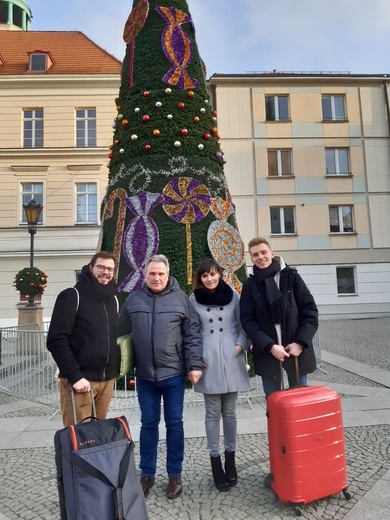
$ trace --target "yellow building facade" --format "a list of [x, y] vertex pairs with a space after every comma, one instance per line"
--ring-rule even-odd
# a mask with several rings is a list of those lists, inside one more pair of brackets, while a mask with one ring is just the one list
[[314, 294], [323, 318], [390, 315], [390, 172], [389, 89], [387, 75], [313, 74], [275, 73], [236, 75], [213, 74], [208, 83], [218, 115], [218, 128], [226, 160], [225, 171], [236, 208], [240, 232], [245, 244], [256, 235], [268, 238], [276, 254], [280, 254], [288, 264], [297, 268]]
[[[389, 89], [386, 75], [300, 74], [274, 72], [267, 74], [229, 75], [213, 74], [208, 83], [213, 103], [218, 112], [218, 128], [226, 160], [225, 171], [236, 208], [239, 227], [245, 245], [255, 236], [264, 236], [288, 264], [297, 268], [314, 294], [323, 318], [390, 315], [390, 170]], [[31, 14], [25, 1], [8, 2], [0, 17], [0, 327], [16, 323], [19, 296], [12, 285], [15, 272], [29, 265], [30, 241], [23, 206], [33, 198], [44, 206], [35, 239], [35, 266], [48, 273], [48, 285], [42, 300], [43, 316], [49, 320], [57, 293], [75, 283], [77, 273], [96, 251], [100, 230], [100, 207], [108, 180], [108, 148], [112, 140], [112, 124], [116, 114], [115, 99], [119, 92], [121, 63], [79, 32], [28, 32]]]
[[99, 47], [82, 33], [76, 31], [62, 32], [24, 31], [14, 27], [13, 30], [0, 30], [0, 211], [1, 217], [0, 240], [0, 327], [17, 323], [19, 295], [12, 285], [16, 271], [29, 266], [30, 240], [23, 205], [33, 199], [44, 206], [34, 242], [34, 265], [48, 274], [48, 286], [42, 298], [43, 316], [49, 320], [57, 294], [63, 289], [75, 284], [78, 271], [88, 262], [96, 251], [100, 229], [100, 208], [108, 180], [108, 155], [112, 137], [112, 127], [116, 112], [115, 99], [119, 92], [121, 62]]

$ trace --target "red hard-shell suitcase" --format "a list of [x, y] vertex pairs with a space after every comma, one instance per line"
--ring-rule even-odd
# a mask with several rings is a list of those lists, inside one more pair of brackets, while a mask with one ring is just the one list
[[[281, 390], [270, 395], [267, 400], [268, 435], [272, 489], [282, 502], [296, 505], [303, 504], [343, 491], [346, 498], [350, 498], [347, 488], [347, 481], [345, 447], [344, 431], [340, 397], [337, 392], [325, 386], [309, 386], [307, 387], [297, 387], [287, 391]], [[298, 507], [295, 511], [300, 514]]]

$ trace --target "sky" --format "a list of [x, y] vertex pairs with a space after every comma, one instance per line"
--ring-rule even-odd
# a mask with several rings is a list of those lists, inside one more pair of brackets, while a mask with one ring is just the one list
[[[207, 67], [207, 78], [215, 73], [236, 74], [270, 71], [289, 72], [349, 72], [353, 74], [384, 74], [390, 72], [390, 15], [389, 0], [196, 0], [188, 0], [189, 9], [196, 29], [196, 38], [200, 54]], [[126, 52], [122, 36], [124, 26], [132, 7], [133, 0], [26, 0], [33, 13], [31, 30], [80, 30], [97, 44], [121, 60]]]

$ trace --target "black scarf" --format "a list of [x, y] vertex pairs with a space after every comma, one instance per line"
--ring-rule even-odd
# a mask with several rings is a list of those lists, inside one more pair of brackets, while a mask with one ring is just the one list
[[263, 269], [253, 266], [253, 275], [259, 286], [263, 285], [265, 300], [269, 307], [272, 319], [274, 324], [280, 324], [285, 314], [285, 305], [283, 300], [283, 296], [278, 287], [273, 277], [281, 270], [280, 262], [277, 259], [273, 258], [272, 263], [267, 268]]
[[213, 293], [204, 288], [195, 289], [194, 293], [196, 300], [199, 304], [206, 305], [211, 305], [224, 306], [228, 304], [232, 301], [233, 297], [233, 292], [232, 288], [221, 279], [216, 289]]

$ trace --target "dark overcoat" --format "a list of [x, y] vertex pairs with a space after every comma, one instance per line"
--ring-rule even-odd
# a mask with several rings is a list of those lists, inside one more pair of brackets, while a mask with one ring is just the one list
[[[316, 361], [312, 341], [318, 326], [318, 311], [313, 297], [299, 273], [287, 266], [279, 272], [279, 288], [282, 294], [286, 311], [281, 323], [281, 344], [285, 346], [295, 341], [304, 347], [299, 359], [299, 369], [301, 376], [313, 372], [316, 368]], [[256, 374], [272, 379], [280, 380], [280, 362], [270, 353], [270, 348], [275, 344], [280, 344], [277, 333], [276, 327], [271, 317], [270, 309], [262, 293], [264, 286], [256, 281], [252, 274], [243, 284], [240, 305], [241, 324], [253, 344], [252, 354]], [[290, 376], [294, 374], [294, 361], [292, 356], [284, 360], [284, 367]]]

